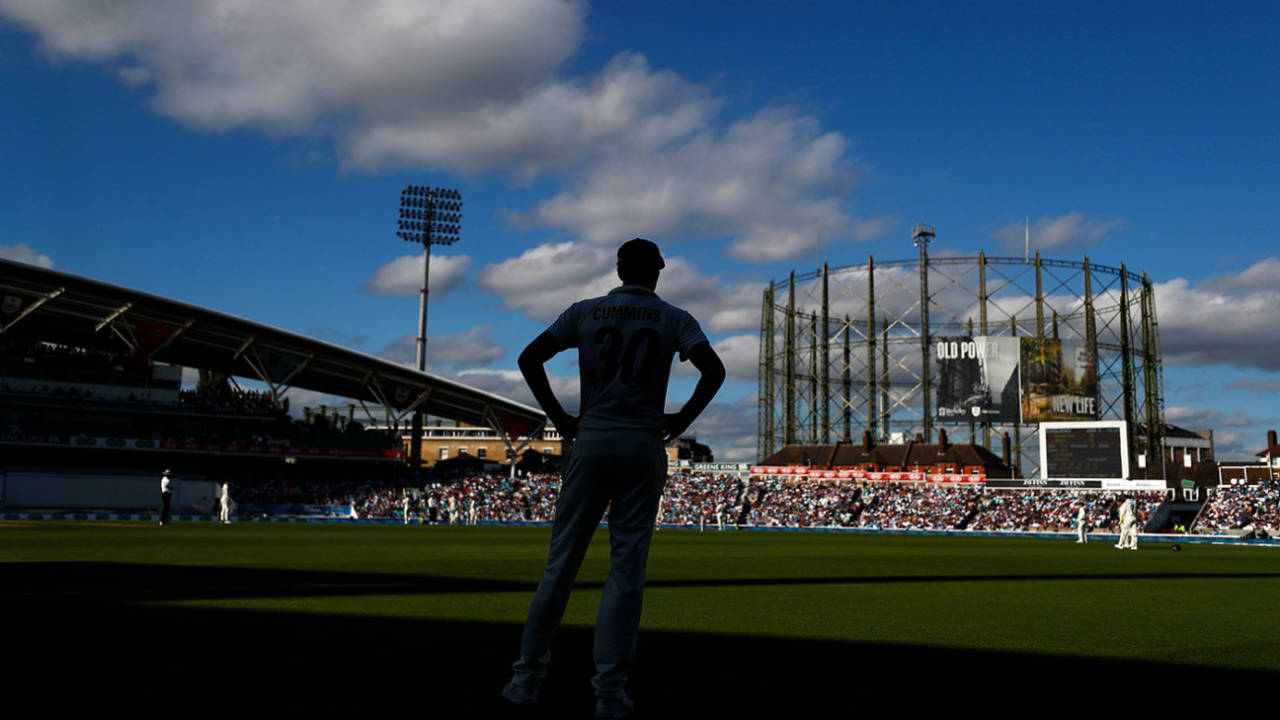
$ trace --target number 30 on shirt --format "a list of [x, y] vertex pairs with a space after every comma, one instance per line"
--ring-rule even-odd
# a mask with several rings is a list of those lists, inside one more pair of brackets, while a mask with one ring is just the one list
[[660, 336], [656, 329], [645, 327], [638, 328], [627, 339], [618, 326], [603, 326], [594, 334], [593, 343], [599, 347], [600, 368], [599, 381], [602, 386], [607, 384], [620, 374], [623, 383], [631, 387], [642, 385], [648, 380], [656, 367], [660, 346]]

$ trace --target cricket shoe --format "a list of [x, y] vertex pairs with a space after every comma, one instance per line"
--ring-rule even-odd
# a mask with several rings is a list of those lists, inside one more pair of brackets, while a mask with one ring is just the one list
[[615, 697], [598, 696], [594, 718], [631, 718], [635, 716], [634, 702], [625, 694]]
[[507, 701], [515, 705], [527, 706], [536, 705], [538, 701], [538, 688], [536, 685], [532, 687], [518, 683], [514, 680], [506, 684], [500, 693], [500, 696]]

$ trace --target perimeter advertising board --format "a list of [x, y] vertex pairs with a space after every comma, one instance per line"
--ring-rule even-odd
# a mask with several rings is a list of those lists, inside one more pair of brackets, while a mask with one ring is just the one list
[[938, 373], [936, 418], [942, 422], [967, 422], [971, 420], [992, 425], [1017, 423], [1019, 419], [1019, 366], [1020, 348], [1018, 338], [1010, 337], [979, 336], [975, 337], [939, 337], [934, 344], [936, 366]]

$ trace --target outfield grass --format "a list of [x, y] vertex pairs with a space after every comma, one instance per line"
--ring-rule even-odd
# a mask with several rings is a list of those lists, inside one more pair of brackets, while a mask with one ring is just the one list
[[[663, 531], [655, 535], [633, 694], [650, 705], [746, 709], [764, 703], [835, 703], [838, 697], [817, 691], [845, 678], [862, 688], [910, 688], [922, 672], [944, 694], [991, 681], [1023, 683], [1066, 673], [1092, 680], [1113, 672], [1164, 681], [1222, 675], [1280, 677], [1280, 627], [1274, 618], [1280, 591], [1280, 550], [1195, 544], [1176, 554], [1160, 543], [1129, 553], [1101, 541], [1082, 546], [1063, 540], [804, 533]], [[547, 528], [283, 524], [115, 524], [40, 521], [0, 523], [1, 596], [9, 628], [32, 642], [146, 648], [165, 640], [224, 649], [190, 656], [194, 668], [230, 664], [248, 671], [387, 678], [392, 682], [424, 683], [460, 708], [491, 698], [514, 655], [522, 620], [546, 554]], [[603, 531], [589, 552], [559, 640], [549, 703], [572, 715], [588, 698], [590, 628], [609, 563]], [[722, 686], [750, 678], [742, 694]], [[943, 696], [912, 700], [942, 706]], [[82, 661], [98, 662], [90, 648]]]

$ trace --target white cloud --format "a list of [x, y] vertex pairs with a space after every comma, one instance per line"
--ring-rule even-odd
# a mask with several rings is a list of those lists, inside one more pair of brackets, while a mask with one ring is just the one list
[[[585, 298], [603, 295], [621, 284], [615, 272], [616, 249], [573, 242], [539, 245], [526, 251], [521, 256], [486, 266], [477, 283], [483, 288], [503, 297], [505, 307], [520, 310], [539, 321], [550, 321], [574, 302]], [[667, 255], [667, 266], [660, 276], [657, 292], [663, 299], [687, 310], [710, 332], [734, 331], [758, 327], [763, 285], [754, 283], [721, 283], [718, 277], [706, 275], [684, 257]]]
[[328, 0], [320, 11], [308, 0], [245, 3], [240, 0], [204, 0], [181, 3], [85, 3], [74, 0], [0, 0], [0, 14], [36, 34], [49, 57], [110, 64], [123, 84], [150, 89], [156, 111], [199, 130], [251, 128], [278, 135], [330, 131], [344, 163], [367, 169], [410, 165], [472, 173], [493, 171], [524, 180], [559, 171], [573, 180], [556, 195], [513, 217], [570, 231], [587, 244], [611, 244], [633, 236], [733, 238], [730, 254], [749, 261], [779, 260], [809, 253], [818, 245], [878, 237], [888, 226], [888, 219], [851, 220], [841, 205], [858, 171], [841, 133], [823, 131], [815, 119], [781, 108], [717, 126], [717, 113], [724, 103], [713, 92], [670, 71], [652, 68], [642, 54], [621, 53], [595, 72], [572, 77], [563, 66], [579, 50], [585, 34], [586, 3], [565, 0]]
[[451, 113], [438, 113], [428, 123], [417, 117], [371, 124], [354, 132], [346, 147], [350, 162], [365, 167], [410, 163], [444, 166], [468, 172], [497, 168], [527, 179], [550, 169], [557, 169], [595, 153], [639, 155], [704, 127], [718, 103], [703, 91], [668, 71], [653, 72], [641, 55], [625, 53], [611, 60], [598, 75], [583, 81], [555, 79], [527, 87], [516, 96]]
[[899, 220], [893, 216], [880, 216], [875, 218], [855, 220], [853, 231], [853, 239], [864, 242], [874, 240], [887, 234]]
[[[1043, 216], [1030, 228], [1030, 247], [1031, 251], [1087, 247], [1097, 243], [1107, 234], [1124, 226], [1124, 221], [1119, 219], [1103, 221], [1090, 219], [1080, 212], [1072, 212], [1065, 215], [1055, 217]], [[993, 233], [993, 237], [998, 240], [1009, 250], [1022, 249], [1026, 241], [1026, 223], [1011, 223]]]
[[738, 335], [725, 338], [715, 343], [714, 347], [721, 358], [726, 368], [728, 379], [737, 381], [752, 382], [757, 382], [759, 362], [759, 335]]
[[133, 87], [139, 87], [149, 83], [152, 77], [151, 71], [144, 67], [130, 66], [123, 66], [117, 69], [117, 76], [123, 84]]
[[155, 86], [155, 106], [161, 113], [201, 128], [260, 127], [275, 131], [297, 131], [325, 114], [353, 115], [358, 128], [414, 118], [424, 121], [495, 102], [511, 102], [532, 82], [543, 80], [578, 48], [583, 32], [584, 4], [553, 0], [330, 0], [321, 7], [307, 0], [276, 0], [259, 4], [230, 0], [156, 4], [133, 2], [87, 3], [71, 0], [0, 0], [0, 12], [40, 35], [45, 51], [55, 57], [108, 62], [124, 61], [129, 67], [148, 71]]
[[503, 297], [505, 307], [520, 310], [536, 320], [550, 321], [571, 304], [584, 298], [602, 295], [620, 284], [613, 267], [615, 254], [606, 248], [584, 246], [574, 242], [539, 245], [523, 252], [520, 256], [486, 266], [476, 282], [484, 289]]
[[[377, 269], [365, 282], [362, 290], [375, 294], [405, 297], [417, 297], [421, 291], [424, 257], [419, 254], [398, 257]], [[470, 265], [470, 257], [466, 255], [444, 255], [432, 253], [430, 266], [429, 289], [435, 299], [462, 285]]]
[[1238, 273], [1215, 276], [1196, 287], [1183, 277], [1154, 285], [1163, 357], [1168, 364], [1201, 365], [1221, 363], [1272, 370], [1280, 369], [1280, 338], [1268, 331], [1266, 319], [1274, 316], [1275, 309], [1280, 303], [1280, 284], [1265, 283], [1265, 277], [1273, 277], [1280, 266], [1276, 258], [1267, 258]]
[[1225, 412], [1220, 410], [1182, 406], [1166, 406], [1165, 411], [1166, 422], [1192, 430], [1210, 429], [1214, 431], [1214, 442], [1215, 458], [1220, 461], [1255, 459], [1253, 454], [1266, 447], [1266, 431], [1275, 427], [1276, 418], [1260, 418], [1238, 413]]
[[1201, 284], [1202, 288], [1212, 290], [1227, 295], [1234, 295], [1259, 291], [1273, 291], [1280, 286], [1280, 258], [1268, 257], [1239, 272], [1216, 275], [1207, 279]]
[[[711, 447], [717, 461], [726, 462], [752, 462], [756, 460], [757, 425], [757, 409], [754, 402], [729, 403], [725, 402], [712, 402], [695, 421], [689, 431], [696, 436], [698, 441]], [[678, 409], [678, 405], [668, 410]]]
[[[713, 347], [725, 366], [728, 381], [756, 382], [758, 371], [759, 335], [736, 335], [727, 337], [713, 343]], [[677, 363], [674, 368], [674, 373], [682, 375], [697, 375], [696, 369], [689, 363]]]
[[1280, 381], [1273, 379], [1257, 379], [1246, 378], [1228, 383], [1224, 386], [1224, 389], [1231, 390], [1243, 390], [1255, 393], [1280, 393]]
[[704, 274], [694, 265], [682, 256], [667, 257], [667, 266], [661, 273], [657, 291], [663, 299], [688, 311], [703, 325], [704, 331], [711, 333], [759, 328], [763, 284], [754, 282], [721, 283], [718, 276]]
[[810, 252], [820, 243], [829, 244], [847, 237], [851, 221], [836, 197], [851, 189], [855, 169], [845, 157], [846, 141], [840, 133], [822, 133], [815, 120], [778, 111], [766, 111], [733, 124], [721, 135], [707, 129], [659, 149], [643, 147], [643, 153], [620, 151], [603, 157], [581, 174], [573, 187], [544, 202], [519, 218], [573, 231], [587, 243], [612, 245], [628, 237], [736, 236], [729, 254], [750, 261], [779, 260]]
[[[427, 364], [429, 371], [435, 372], [437, 368], [444, 366], [467, 367], [487, 365], [503, 357], [507, 351], [491, 339], [491, 325], [476, 325], [464, 333], [428, 338], [427, 351]], [[411, 335], [391, 343], [376, 355], [410, 367], [416, 367], [417, 338]]]
[[54, 263], [50, 256], [37, 252], [25, 243], [21, 243], [11, 246], [0, 245], [0, 258], [48, 269], [54, 269]]
[[[473, 368], [459, 371], [454, 376], [456, 380], [472, 387], [488, 391], [535, 407], [539, 407], [519, 370], [507, 370]], [[553, 390], [568, 413], [576, 413], [580, 402], [579, 379], [577, 375], [569, 377], [549, 374], [548, 378]]]

